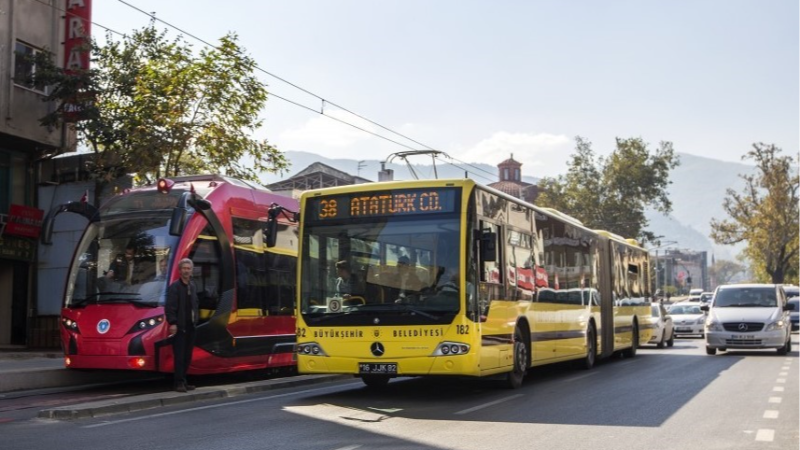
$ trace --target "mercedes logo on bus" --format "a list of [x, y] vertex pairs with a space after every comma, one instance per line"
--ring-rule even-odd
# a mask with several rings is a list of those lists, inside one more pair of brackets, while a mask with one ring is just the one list
[[738, 326], [738, 330], [743, 332], [748, 330], [748, 325], [745, 323], [740, 323]]
[[383, 345], [379, 342], [375, 342], [370, 346], [370, 350], [373, 355], [377, 357], [380, 357], [384, 355], [385, 349]]

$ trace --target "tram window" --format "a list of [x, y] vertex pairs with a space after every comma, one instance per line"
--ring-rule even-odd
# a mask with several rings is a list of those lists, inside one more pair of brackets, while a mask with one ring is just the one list
[[193, 279], [198, 289], [198, 297], [200, 302], [201, 316], [201, 321], [206, 320], [216, 308], [218, 300], [220, 281], [220, 259], [217, 241], [198, 238], [191, 251], [189, 257], [194, 263]]
[[294, 301], [296, 289], [296, 257], [270, 253], [265, 253], [267, 280], [264, 297], [265, 307], [269, 315], [292, 315], [294, 308]]

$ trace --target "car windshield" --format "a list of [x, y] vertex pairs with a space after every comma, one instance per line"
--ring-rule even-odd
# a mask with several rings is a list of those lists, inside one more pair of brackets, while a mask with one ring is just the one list
[[756, 287], [736, 287], [721, 289], [716, 293], [714, 304], [714, 308], [723, 307], [773, 307], [777, 306], [776, 291], [774, 287], [768, 286], [763, 287], [758, 286]]
[[691, 305], [673, 305], [669, 310], [670, 314], [675, 315], [701, 314], [702, 312], [699, 306]]

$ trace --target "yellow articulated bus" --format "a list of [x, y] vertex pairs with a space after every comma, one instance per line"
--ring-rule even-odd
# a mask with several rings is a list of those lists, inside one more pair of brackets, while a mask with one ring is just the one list
[[574, 218], [550, 209], [540, 208], [468, 179], [372, 183], [307, 191], [301, 197], [297, 310], [297, 353], [299, 373], [355, 374], [369, 386], [384, 386], [391, 378], [407, 376], [502, 376], [512, 389], [520, 386], [529, 367], [573, 360], [588, 370], [599, 359], [619, 353], [634, 357], [639, 343], [650, 340], [650, 285], [648, 252], [634, 242], [605, 231], [589, 230]]

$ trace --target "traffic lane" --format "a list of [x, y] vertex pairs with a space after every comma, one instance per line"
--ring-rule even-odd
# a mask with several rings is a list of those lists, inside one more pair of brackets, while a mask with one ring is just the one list
[[[689, 402], [708, 385], [714, 383], [721, 373], [737, 363], [742, 358], [708, 359], [696, 342], [676, 343], [677, 349], [640, 349], [637, 357], [624, 359], [616, 357], [604, 360], [591, 370], [576, 370], [568, 363], [534, 368], [530, 370], [521, 390], [504, 390], [501, 381], [469, 379], [433, 378], [399, 379], [381, 391], [361, 388], [327, 397], [313, 398], [313, 402], [360, 409], [398, 409], [391, 415], [420, 419], [440, 419], [442, 412], [441, 405], [446, 404], [445, 414], [458, 414], [462, 420], [519, 422], [569, 425], [658, 427]], [[597, 413], [595, 405], [604, 405], [602, 414]]]
[[[110, 437], [122, 448], [128, 448], [127, 439], [134, 439], [130, 448], [146, 445], [162, 446], [165, 442], [183, 449], [182, 442], [196, 443], [199, 436], [206, 448], [262, 448], [266, 441], [270, 447], [335, 449], [350, 446], [369, 448], [529, 448], [532, 444], [555, 449], [600, 444], [600, 448], [619, 448], [624, 445], [645, 445], [649, 448], [698, 448], [701, 443], [704, 448], [751, 448], [754, 440], [727, 432], [711, 441], [703, 421], [710, 417], [704, 406], [693, 412], [694, 403], [710, 403], [712, 409], [719, 407], [719, 399], [700, 394], [674, 412], [673, 416], [657, 425], [641, 426], [636, 418], [625, 421], [623, 425], [602, 425], [609, 420], [552, 420], [552, 416], [571, 404], [565, 398], [563, 385], [571, 385], [566, 394], [589, 399], [603, 392], [595, 387], [607, 377], [631, 383], [630, 394], [635, 395], [653, 387], [653, 371], [662, 365], [657, 360], [671, 356], [697, 358], [687, 366], [697, 366], [708, 360], [716, 364], [695, 341], [695, 346], [676, 344], [677, 350], [645, 350], [633, 360], [610, 361], [589, 372], [550, 368], [543, 370], [534, 369], [522, 390], [511, 391], [492, 386], [484, 380], [465, 381], [420, 379], [393, 382], [385, 393], [365, 389], [359, 380], [311, 390], [291, 390], [283, 394], [258, 396], [246, 400], [213, 402], [191, 408], [175, 408], [154, 414], [132, 414], [114, 418], [50, 425], [59, 427], [58, 439], [81, 439], [82, 445], [100, 444]], [[600, 418], [610, 410], [601, 397], [595, 403], [587, 402], [587, 413]], [[12, 439], [6, 442], [22, 443], [22, 448], [35, 448], [39, 434], [26, 436], [30, 441]], [[626, 364], [638, 370], [608, 370]], [[777, 429], [775, 442], [780, 442], [784, 433]], [[735, 374], [736, 363], [723, 370]], [[777, 358], [769, 354], [757, 355], [752, 358]], [[533, 420], [537, 414], [546, 416], [548, 420]], [[786, 376], [796, 379], [796, 368]], [[676, 417], [683, 426], [675, 428]], [[625, 415], [612, 409], [611, 414]], [[75, 426], [85, 431], [75, 433]], [[600, 424], [588, 427], [580, 424]]]

